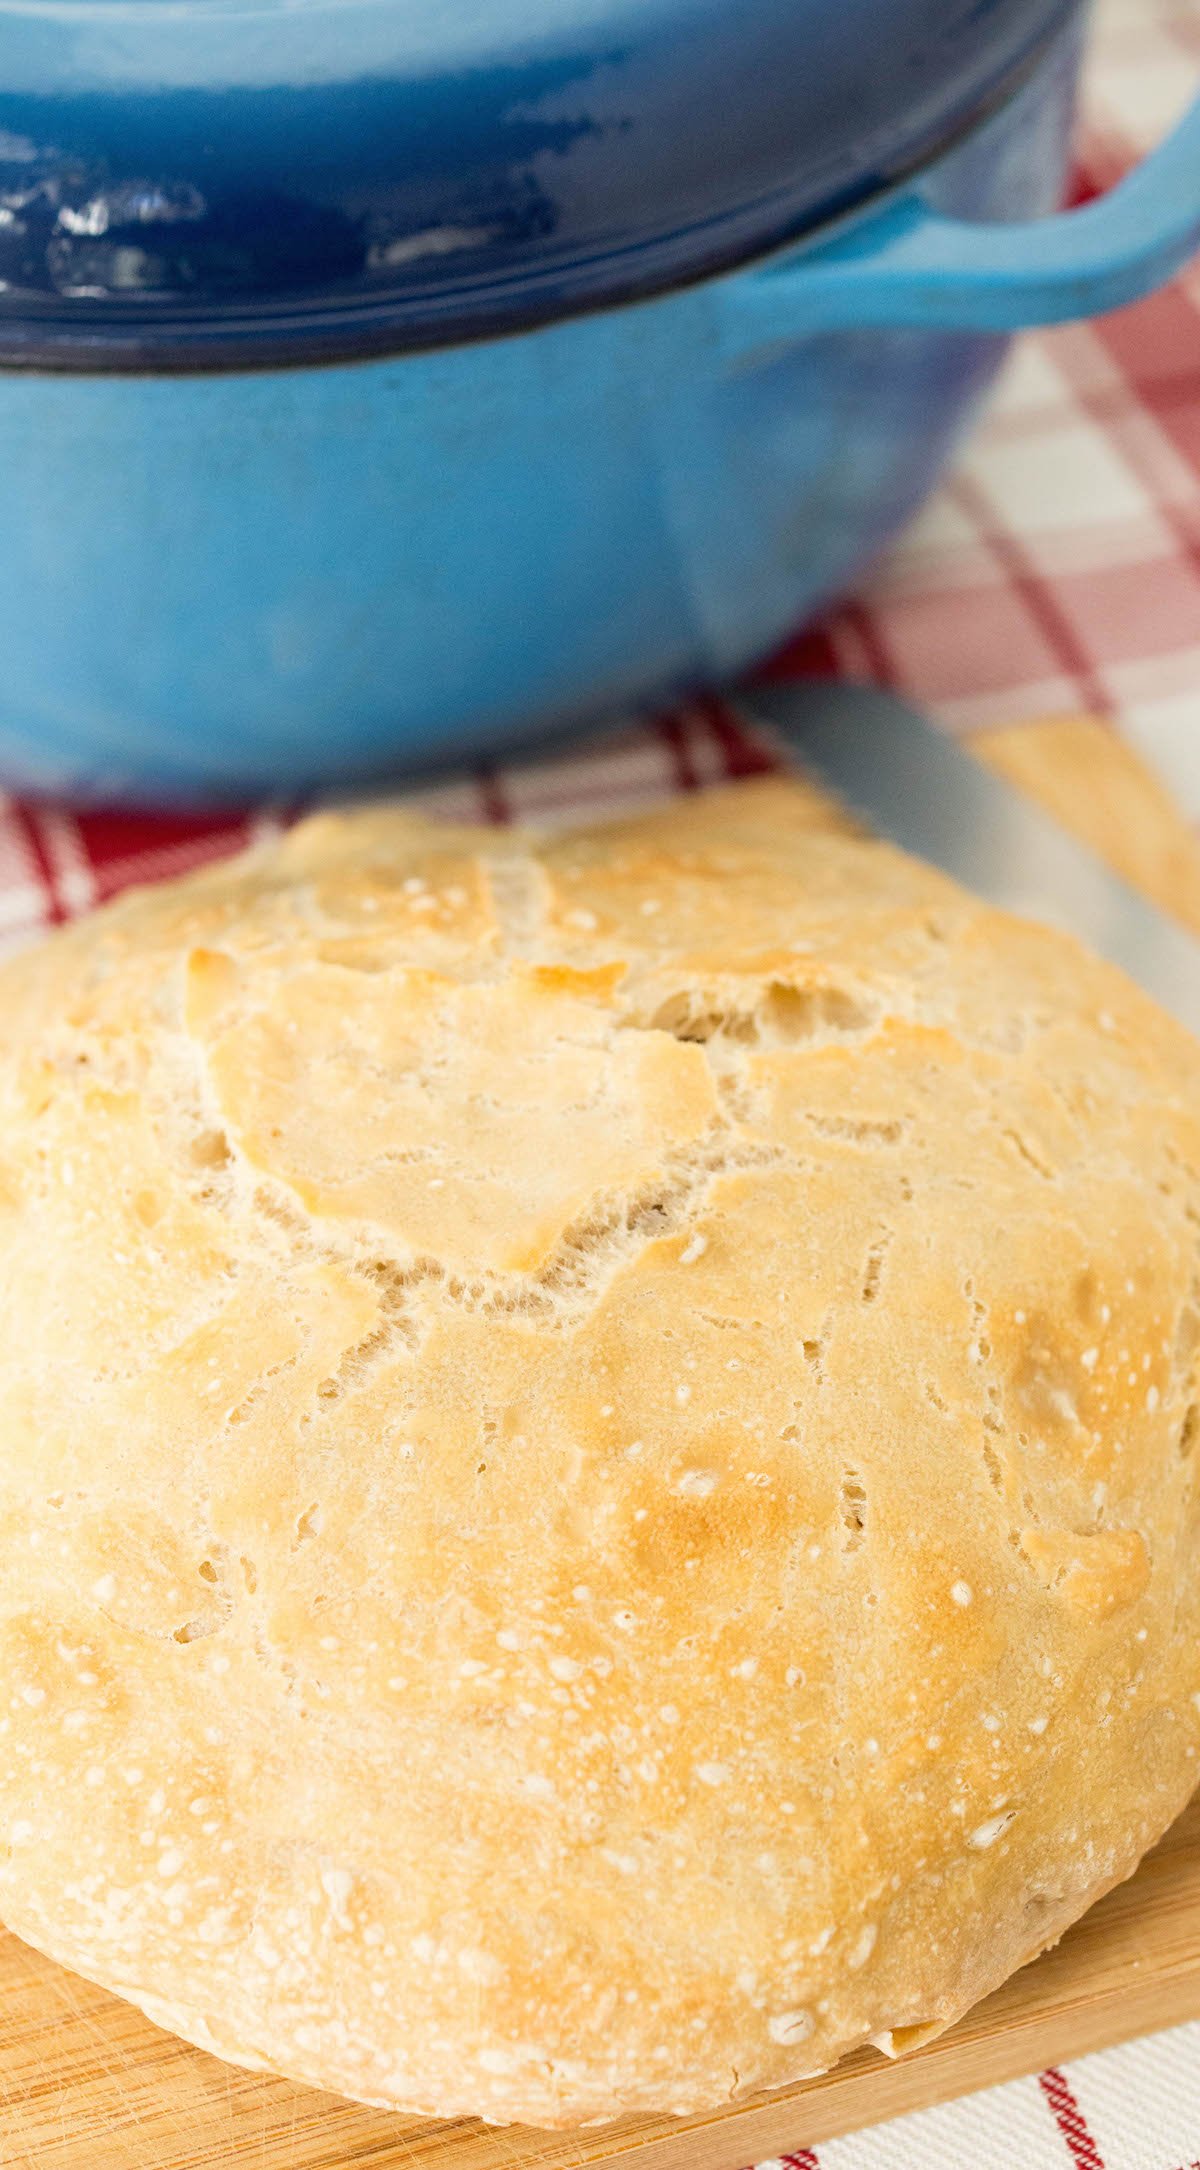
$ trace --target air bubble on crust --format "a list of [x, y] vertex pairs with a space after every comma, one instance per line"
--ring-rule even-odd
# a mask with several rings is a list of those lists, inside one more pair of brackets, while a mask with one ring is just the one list
[[865, 1538], [867, 1514], [867, 1495], [864, 1481], [857, 1471], [848, 1467], [843, 1472], [840, 1490], [840, 1515], [843, 1527], [843, 1551], [854, 1552], [860, 1548]]
[[860, 1292], [860, 1300], [865, 1304], [873, 1304], [878, 1299], [887, 1252], [892, 1239], [890, 1232], [885, 1230], [878, 1240], [872, 1244], [868, 1252]]
[[779, 1048], [826, 1038], [859, 1038], [870, 1032], [878, 1024], [879, 1010], [876, 1002], [850, 989], [831, 985], [800, 987], [773, 980], [753, 998], [745, 999], [731, 993], [689, 988], [678, 991], [660, 1003], [646, 1021], [632, 1016], [627, 1023], [665, 1032], [682, 1041], [705, 1044], [717, 1039], [749, 1046]]

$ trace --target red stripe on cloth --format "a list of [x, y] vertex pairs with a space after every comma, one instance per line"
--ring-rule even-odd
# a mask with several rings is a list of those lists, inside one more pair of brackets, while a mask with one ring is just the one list
[[693, 757], [688, 734], [682, 717], [674, 714], [655, 718], [654, 728], [669, 754], [675, 785], [682, 791], [694, 791], [699, 788], [700, 781]]
[[239, 814], [216, 815], [156, 814], [103, 808], [90, 810], [85, 807], [74, 814], [74, 827], [93, 879], [96, 902], [104, 902], [131, 884], [149, 882], [185, 873], [242, 848], [250, 840], [249, 818]]
[[1057, 2068], [1051, 2068], [1039, 2074], [1039, 2083], [1076, 2170], [1105, 2170], [1105, 2164], [1073, 2092], [1063, 2072]]
[[[1188, 11], [1186, 5], [1171, 13], [1166, 26], [1172, 38], [1189, 57], [1200, 51], [1200, 25]], [[1191, 2164], [1187, 2170], [1200, 2170], [1200, 2164]]]
[[838, 657], [830, 633], [823, 623], [801, 629], [774, 655], [761, 674], [764, 679], [807, 677], [832, 678], [839, 676]]
[[54, 862], [43, 835], [36, 808], [12, 801], [11, 812], [27, 845], [44, 901], [44, 919], [47, 924], [62, 924], [68, 914], [58, 889]]
[[1105, 192], [1101, 184], [1083, 164], [1077, 163], [1070, 175], [1065, 196], [1065, 207], [1071, 209], [1080, 208], [1093, 201]]
[[852, 598], [844, 604], [839, 614], [844, 623], [854, 635], [863, 659], [876, 682], [884, 686], [897, 686], [899, 676], [880, 628], [866, 607]]
[[[772, 2165], [778, 2164], [782, 2170], [821, 2170], [817, 2154], [810, 2149], [803, 2148], [799, 2150], [768, 2159]], [[761, 2170], [761, 2166], [752, 2166], [752, 2170]]]
[[148, 844], [156, 850], [204, 851], [211, 847], [214, 854], [231, 840], [245, 840], [247, 817], [240, 813], [194, 815], [110, 808], [82, 809], [74, 813], [81, 842], [93, 867], [138, 857]]
[[717, 744], [722, 760], [726, 777], [732, 781], [775, 772], [779, 765], [770, 752], [746, 731], [735, 712], [717, 697], [700, 704], [700, 714]]
[[[1147, 413], [1179, 458], [1200, 478], [1200, 311], [1178, 283], [1131, 311], [1094, 321], [1092, 332], [1129, 389], [1131, 404]], [[1140, 474], [1158, 518], [1169, 528], [1181, 555], [1200, 566], [1200, 540], [1196, 532], [1194, 507], [1179, 503]], [[1084, 388], [1076, 395], [1084, 409], [1103, 425], [1106, 419], [1105, 403]]]
[[477, 779], [485, 820], [495, 825], [510, 825], [512, 821], [512, 810], [507, 791], [497, 770], [490, 766], [481, 766], [477, 771]]
[[1093, 714], [1108, 714], [1112, 706], [1091, 656], [1059, 602], [1052, 583], [1038, 573], [1021, 541], [995, 518], [985, 493], [969, 476], [960, 472], [949, 485], [950, 491], [977, 528], [1003, 570], [1012, 591], [1018, 595], [1065, 674], [1075, 681], [1082, 706]]

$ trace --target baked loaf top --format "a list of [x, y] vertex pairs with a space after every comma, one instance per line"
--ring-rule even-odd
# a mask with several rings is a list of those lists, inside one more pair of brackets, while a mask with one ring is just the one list
[[1134, 1867], [1197, 1782], [1200, 1718], [1200, 1049], [1123, 979], [1067, 939], [996, 914], [890, 847], [860, 837], [803, 786], [761, 781], [555, 839], [438, 828], [400, 809], [321, 817], [233, 864], [125, 899], [0, 972], [0, 1913], [21, 1935], [219, 2053], [386, 2105], [554, 2124], [649, 2108], [695, 2110], [820, 2069], [866, 2038], [897, 2051], [949, 2022]]

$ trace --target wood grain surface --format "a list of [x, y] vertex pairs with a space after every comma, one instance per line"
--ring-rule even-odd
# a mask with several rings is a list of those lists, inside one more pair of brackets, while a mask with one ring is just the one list
[[[627, 2170], [730, 2170], [1200, 2014], [1200, 1797], [1131, 1881], [1110, 1894], [1053, 1951], [1017, 1975], [944, 2037], [896, 2064], [864, 2051], [818, 2081], [701, 2119], [642, 2120], [566, 2135], [484, 2128], [468, 2122], [432, 2125], [365, 2110], [277, 2079], [242, 2073], [161, 2033], [130, 2008], [0, 1933], [0, 2163], [4, 2170], [396, 2170], [574, 2170], [601, 2163]], [[978, 743], [986, 759], [1075, 828], [1158, 900], [1200, 930], [1200, 850], [1157, 783], [1100, 724], [1074, 719], [990, 734]]]

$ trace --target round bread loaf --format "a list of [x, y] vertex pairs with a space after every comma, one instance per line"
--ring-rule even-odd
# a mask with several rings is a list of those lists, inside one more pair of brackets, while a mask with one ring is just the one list
[[693, 2111], [816, 2072], [868, 2039], [895, 2053], [943, 2027], [1125, 1876], [1188, 1798], [1200, 1749], [1200, 1049], [1119, 976], [1066, 939], [998, 915], [894, 850], [856, 835], [802, 786], [763, 781], [565, 839], [438, 828], [397, 809], [318, 818], [230, 866], [129, 898], [4, 968], [0, 1115], [0, 1912], [19, 1934], [218, 2054], [386, 2105], [559, 2125], [645, 2109]]

